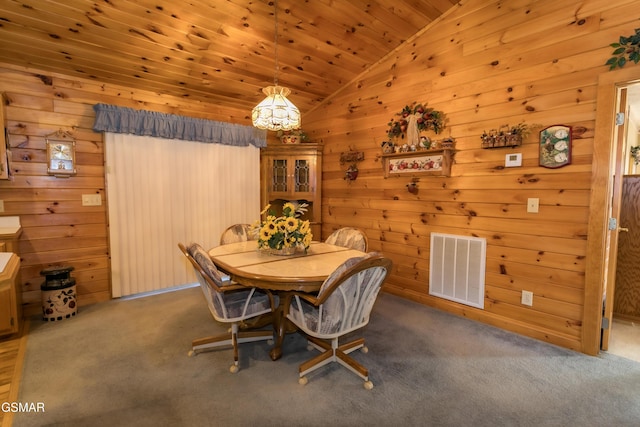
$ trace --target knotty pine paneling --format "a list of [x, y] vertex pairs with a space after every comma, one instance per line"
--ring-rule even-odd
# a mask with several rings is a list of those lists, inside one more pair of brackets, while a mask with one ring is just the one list
[[[220, 104], [248, 111], [262, 99], [261, 88], [273, 80], [274, 22], [274, 4], [270, 1], [245, 0], [230, 2], [192, 1], [188, 2], [127, 0], [98, 6], [84, 0], [51, 0], [27, 6], [14, 2], [0, 3], [1, 39], [0, 54], [7, 62], [112, 84], [135, 87], [209, 103], [214, 108]], [[300, 2], [293, 0], [281, 0], [278, 5], [280, 78], [292, 90], [296, 105], [304, 111], [319, 103], [373, 63], [454, 6], [457, 0], [377, 0], [365, 2]]]
[[[21, 260], [21, 285], [25, 316], [41, 312], [41, 299], [40, 286], [44, 280], [39, 271], [52, 265], [61, 264], [74, 266], [72, 276], [76, 278], [79, 306], [110, 299], [110, 272], [105, 188], [104, 151], [102, 135], [92, 130], [94, 119], [93, 104], [103, 103], [245, 124], [246, 111], [232, 110], [143, 91], [38, 71], [0, 63], [0, 91], [5, 93], [7, 102], [5, 106], [11, 150], [11, 181], [0, 181], [0, 200], [4, 201], [5, 211], [2, 215], [20, 215], [23, 231], [18, 244]], [[59, 130], [68, 131], [76, 137], [77, 175], [69, 178], [57, 178], [47, 175], [45, 136]], [[102, 206], [82, 206], [81, 196], [88, 193], [101, 194], [103, 201]]]
[[[565, 1], [515, 1], [508, 4], [470, 0], [373, 66], [320, 107], [304, 116], [305, 129], [325, 143], [323, 170], [323, 237], [342, 225], [364, 228], [372, 250], [380, 250], [394, 261], [394, 269], [384, 288], [391, 293], [549, 342], [582, 351], [586, 259], [598, 76], [609, 71], [603, 64], [611, 54], [610, 43], [635, 31], [640, 15], [630, 9], [631, 1]], [[419, 177], [418, 194], [409, 194], [405, 186], [411, 179], [404, 177], [385, 179], [380, 163], [380, 145], [386, 138], [387, 122], [406, 105], [417, 100], [447, 114], [446, 129], [435, 139], [450, 136], [457, 138], [456, 154], [450, 177]], [[485, 304], [484, 311], [428, 296], [429, 240], [431, 231], [485, 237], [488, 243]], [[573, 164], [555, 170], [538, 167], [538, 130], [555, 123], [573, 126]], [[526, 122], [533, 130], [521, 147], [486, 150], [480, 149], [480, 136], [484, 130]], [[364, 151], [366, 160], [358, 163], [359, 179], [350, 182], [343, 179], [347, 165], [339, 164], [340, 153], [347, 150]], [[523, 167], [503, 168], [506, 153], [523, 153]], [[519, 304], [522, 289], [534, 292], [534, 305], [530, 307]], [[540, 198], [539, 214], [526, 213], [526, 204], [529, 197]]]
[[[332, 83], [342, 87], [320, 104], [318, 94], [304, 96], [303, 103], [314, 109], [303, 113], [303, 125], [312, 138], [325, 144], [323, 168], [323, 238], [336, 228], [349, 225], [365, 228], [372, 250], [381, 250], [394, 261], [394, 271], [385, 288], [391, 292], [453, 313], [581, 351], [582, 308], [586, 293], [584, 276], [591, 183], [598, 75], [607, 71], [603, 65], [610, 53], [609, 43], [633, 31], [638, 21], [633, 0], [540, 1], [516, 0], [508, 2], [468, 0], [422, 31], [350, 81], [340, 72], [332, 74]], [[149, 68], [157, 74], [156, 93], [112, 84], [128, 66], [115, 57], [106, 82], [37, 71], [37, 62], [30, 63], [34, 70], [0, 63], [0, 91], [7, 92], [10, 102], [7, 107], [12, 153], [13, 181], [0, 182], [0, 190], [7, 214], [20, 214], [25, 228], [20, 245], [23, 255], [23, 297], [31, 311], [39, 310], [39, 271], [48, 263], [72, 260], [78, 280], [81, 304], [108, 299], [108, 249], [104, 208], [82, 207], [77, 198], [85, 191], [104, 193], [103, 147], [101, 135], [92, 132], [93, 105], [98, 102], [244, 124], [249, 112], [230, 103], [226, 107], [161, 94], [181, 73]], [[406, 104], [417, 100], [447, 113], [447, 126], [441, 136], [455, 136], [458, 150], [451, 177], [422, 177], [417, 195], [407, 193], [405, 178], [384, 179], [379, 156], [389, 119]], [[432, 231], [486, 237], [488, 244], [486, 307], [484, 311], [428, 296], [429, 235]], [[78, 140], [79, 174], [65, 184], [44, 174], [44, 135], [59, 129], [72, 131]], [[573, 164], [555, 171], [538, 167], [537, 129], [557, 122], [574, 126]], [[481, 150], [479, 136], [485, 130], [524, 121], [535, 129], [530, 137], [517, 149]], [[345, 166], [339, 163], [340, 153], [351, 149], [366, 153], [357, 181], [344, 181]], [[317, 56], [344, 68], [372, 55], [338, 58], [328, 43]], [[195, 52], [175, 51], [174, 63], [197, 74], [215, 61], [206, 58], [196, 69], [186, 66]], [[164, 59], [138, 39], [131, 48], [160, 64]], [[504, 169], [505, 153], [523, 152], [522, 168]], [[203, 73], [200, 77], [220, 99], [230, 100], [230, 96]], [[315, 84], [289, 71], [284, 80], [313, 89]], [[518, 304], [522, 289], [534, 291], [534, 307]], [[528, 197], [540, 197], [540, 214], [526, 213]], [[224, 88], [238, 91], [247, 84], [237, 79]], [[99, 65], [88, 56], [79, 58], [87, 69]], [[202, 48], [204, 41], [192, 36], [189, 46]], [[173, 20], [161, 13], [156, 17], [170, 27]], [[43, 38], [40, 50], [58, 46]], [[87, 37], [105, 37], [100, 27]], [[302, 34], [298, 42], [312, 44], [312, 38]], [[193, 98], [207, 99], [211, 94], [195, 92]], [[75, 73], [70, 64], [57, 59], [63, 68]], [[76, 45], [74, 55], [89, 52]], [[297, 46], [282, 46], [293, 55]], [[314, 64], [300, 62], [307, 70]], [[171, 37], [158, 37], [169, 44]], [[336, 40], [340, 34], [326, 33]], [[374, 11], [384, 18], [386, 11]]]

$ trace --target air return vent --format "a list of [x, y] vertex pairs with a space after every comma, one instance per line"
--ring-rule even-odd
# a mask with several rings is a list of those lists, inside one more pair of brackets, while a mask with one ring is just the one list
[[484, 308], [484, 285], [485, 271], [486, 239], [437, 233], [431, 233], [430, 268], [429, 294], [478, 308]]

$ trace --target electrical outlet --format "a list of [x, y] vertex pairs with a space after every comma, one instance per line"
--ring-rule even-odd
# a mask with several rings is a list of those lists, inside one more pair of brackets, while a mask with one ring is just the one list
[[530, 213], [538, 213], [539, 209], [539, 198], [528, 198], [527, 203], [527, 212]]
[[521, 299], [521, 303], [524, 305], [531, 306], [533, 305], [533, 292], [523, 290], [522, 293]]
[[0, 213], [3, 213], [5, 209], [4, 206], [4, 200], [0, 200]]
[[82, 194], [82, 205], [85, 206], [100, 206], [102, 203], [100, 194]]

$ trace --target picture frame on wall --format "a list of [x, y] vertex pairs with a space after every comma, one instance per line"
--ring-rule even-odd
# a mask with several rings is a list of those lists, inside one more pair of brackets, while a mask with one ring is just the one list
[[47, 161], [48, 165], [47, 170], [48, 174], [58, 177], [68, 177], [76, 174], [76, 140], [67, 132], [58, 131], [58, 132], [46, 136]]
[[552, 168], [559, 168], [571, 164], [572, 146], [572, 130], [571, 126], [559, 125], [553, 125], [540, 130], [539, 164], [541, 167]]

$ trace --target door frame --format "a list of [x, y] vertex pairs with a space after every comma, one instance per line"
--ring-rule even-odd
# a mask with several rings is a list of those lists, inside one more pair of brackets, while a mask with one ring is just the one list
[[608, 241], [616, 246], [613, 250], [617, 252], [617, 239], [611, 239], [608, 227], [609, 217], [618, 218], [620, 212], [609, 212], [614, 194], [612, 177], [617, 164], [622, 160], [617, 158], [618, 141], [614, 140], [615, 128], [615, 112], [617, 112], [617, 94], [619, 88], [640, 82], [638, 69], [632, 65], [628, 68], [600, 74], [598, 81], [595, 128], [592, 167], [592, 173], [585, 276], [584, 305], [582, 332], [582, 352], [591, 355], [598, 355], [600, 350], [603, 310], [603, 296], [610, 264], [615, 261], [607, 250]]
[[609, 207], [610, 217], [616, 220], [615, 229], [608, 229], [607, 257], [604, 261], [606, 268], [606, 278], [604, 284], [606, 298], [603, 302], [603, 318], [607, 319], [607, 323], [602, 325], [600, 349], [607, 351], [613, 320], [613, 309], [615, 297], [615, 288], [617, 264], [620, 215], [622, 199], [622, 189], [625, 165], [622, 163], [625, 159], [624, 152], [629, 118], [628, 111], [628, 84], [617, 85], [615, 113], [621, 113], [626, 116], [623, 124], [614, 124], [612, 139], [613, 160], [612, 169], [612, 191], [609, 200]]

